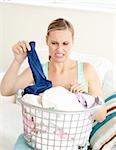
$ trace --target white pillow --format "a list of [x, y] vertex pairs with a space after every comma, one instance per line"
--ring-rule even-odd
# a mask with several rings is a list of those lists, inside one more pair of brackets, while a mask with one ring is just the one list
[[107, 71], [104, 77], [103, 83], [102, 86], [103, 93], [103, 97], [106, 98], [112, 94], [113, 90], [113, 81], [114, 83], [113, 78], [113, 72], [114, 71], [110, 70], [108, 71]]

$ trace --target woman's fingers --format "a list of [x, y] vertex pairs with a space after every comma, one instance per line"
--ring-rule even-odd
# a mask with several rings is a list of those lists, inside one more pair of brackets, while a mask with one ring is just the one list
[[28, 42], [26, 41], [20, 41], [12, 47], [14, 53], [21, 54], [26, 53], [28, 53], [26, 52], [31, 50], [31, 48]]
[[20, 41], [16, 43], [12, 48], [13, 54], [14, 52], [15, 60], [16, 60], [20, 63], [23, 62], [27, 55], [27, 51], [30, 51], [31, 49], [31, 48], [28, 42], [26, 41]]
[[21, 53], [23, 53], [27, 52], [27, 48], [24, 42], [19, 42], [17, 46], [17, 49], [18, 47], [20, 51], [21, 49]]
[[79, 84], [72, 84], [70, 88], [70, 91], [74, 93], [79, 92], [87, 92], [87, 86]]
[[71, 84], [70, 91], [74, 93], [77, 92], [77, 84], [73, 84], [72, 86]]
[[23, 40], [22, 42], [24, 47], [25, 47], [25, 50], [26, 48], [29, 52], [31, 49], [31, 48], [29, 44], [29, 42]]
[[31, 50], [31, 48], [28, 42], [23, 40], [24, 41], [20, 41], [17, 43], [17, 47], [18, 47], [22, 48], [22, 52], [26, 52]]

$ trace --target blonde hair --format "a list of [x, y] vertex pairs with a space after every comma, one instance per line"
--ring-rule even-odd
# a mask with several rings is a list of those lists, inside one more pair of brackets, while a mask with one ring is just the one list
[[52, 31], [59, 30], [63, 30], [68, 29], [72, 34], [72, 39], [74, 39], [74, 30], [73, 26], [70, 22], [65, 19], [61, 18], [60, 18], [53, 20], [49, 25], [47, 31], [47, 36], [49, 36], [49, 33]]

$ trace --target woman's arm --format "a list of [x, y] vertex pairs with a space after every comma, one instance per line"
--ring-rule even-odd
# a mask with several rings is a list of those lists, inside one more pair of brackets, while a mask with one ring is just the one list
[[9, 68], [5, 74], [1, 82], [0, 91], [1, 89], [1, 94], [5, 96], [8, 96], [16, 93], [18, 89], [23, 88], [29, 84], [33, 82], [33, 79], [31, 71], [29, 68], [24, 71], [21, 75], [18, 75], [18, 72], [21, 65], [25, 59], [27, 55], [27, 51], [30, 50], [29, 44], [27, 42], [23, 41], [22, 42], [18, 42], [18, 43], [14, 45], [12, 49], [14, 54], [14, 59], [11, 64]]
[[[100, 81], [96, 71], [92, 65], [85, 63], [84, 66], [84, 73], [86, 78], [88, 82], [88, 90], [91, 95], [98, 96], [102, 97], [102, 93]], [[95, 115], [95, 120], [99, 121], [97, 122], [102, 122], [106, 117], [107, 111], [105, 106], [100, 106], [102, 107], [98, 110], [97, 111]]]
[[100, 80], [97, 73], [95, 69], [91, 64], [85, 63], [84, 64], [84, 71], [85, 77], [88, 83], [88, 91], [91, 95], [98, 96], [102, 97], [103, 95], [102, 96], [102, 91], [101, 87]]
[[31, 70], [28, 68], [23, 71], [20, 75], [17, 75], [18, 71], [18, 67], [16, 63], [16, 62], [13, 61], [13, 62], [8, 70], [4, 76], [1, 82], [1, 94], [4, 96], [9, 96], [14, 94], [18, 91], [16, 90], [22, 89], [29, 85], [29, 84], [33, 83], [33, 78]]

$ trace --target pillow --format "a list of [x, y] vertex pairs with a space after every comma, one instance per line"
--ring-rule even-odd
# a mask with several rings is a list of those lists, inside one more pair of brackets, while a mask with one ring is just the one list
[[111, 149], [116, 143], [116, 94], [114, 94], [110, 96], [106, 99], [105, 98], [105, 102], [107, 110], [107, 114], [106, 118], [103, 122], [99, 123], [96, 120], [94, 123], [92, 131], [90, 137], [90, 142], [92, 149], [93, 150], [111, 150]]
[[103, 84], [102, 85], [103, 97], [106, 98], [112, 94], [113, 88], [113, 82], [114, 84], [113, 77], [113, 71], [112, 70], [108, 70], [104, 77]]

